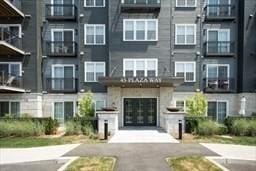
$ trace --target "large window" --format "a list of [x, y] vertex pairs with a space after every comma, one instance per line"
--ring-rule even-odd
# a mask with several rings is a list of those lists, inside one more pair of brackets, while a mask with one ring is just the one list
[[105, 63], [103, 62], [85, 62], [85, 82], [96, 82], [98, 81], [98, 77], [105, 76]]
[[19, 62], [12, 62], [8, 63], [4, 62], [0, 62], [0, 77], [3, 76], [21, 76], [21, 63]]
[[73, 65], [53, 65], [52, 68], [52, 89], [55, 90], [61, 90], [70, 89], [70, 90], [74, 89], [75, 85], [75, 66]]
[[73, 43], [74, 41], [74, 30], [72, 29], [52, 29], [51, 32], [51, 52], [57, 54], [73, 53], [75, 49], [75, 47]]
[[126, 41], [157, 41], [158, 39], [158, 20], [156, 19], [124, 19], [123, 24], [123, 40]]
[[155, 77], [157, 76], [158, 66], [158, 60], [156, 59], [124, 59], [123, 64], [123, 76], [126, 77]]
[[0, 101], [0, 117], [5, 117], [3, 116], [8, 115], [10, 114], [16, 117], [20, 116], [20, 102], [14, 101]]
[[85, 44], [88, 45], [104, 45], [105, 43], [105, 25], [103, 24], [85, 24]]
[[196, 66], [195, 62], [175, 62], [175, 76], [178, 77], [184, 77], [184, 81], [187, 82], [195, 82], [196, 80]]
[[208, 101], [208, 113], [207, 111], [208, 116], [212, 118], [212, 119], [217, 121], [219, 122], [223, 122], [226, 117], [228, 112], [227, 113], [228, 109], [228, 102], [226, 101]]
[[198, 1], [194, 0], [176, 0], [176, 7], [196, 7], [196, 2]]
[[230, 29], [211, 29], [207, 30], [207, 52], [218, 53], [226, 53], [230, 52], [230, 45], [231, 47], [230, 38]]
[[66, 120], [67, 121], [69, 119], [73, 118], [74, 114], [74, 102], [72, 101], [66, 101], [64, 102], [54, 102], [54, 119], [56, 119], [62, 126]]
[[84, 6], [87, 7], [105, 7], [105, 0], [84, 0]]
[[196, 43], [196, 25], [194, 24], [176, 24], [175, 35], [175, 44], [178, 45], [195, 45]]

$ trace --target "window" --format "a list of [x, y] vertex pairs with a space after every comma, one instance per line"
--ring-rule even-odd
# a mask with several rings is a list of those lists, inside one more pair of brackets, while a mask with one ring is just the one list
[[55, 90], [71, 90], [75, 88], [75, 66], [73, 65], [53, 65], [52, 68], [52, 89]]
[[176, 0], [176, 7], [196, 7], [196, 0]]
[[17, 76], [17, 77], [22, 75], [21, 72], [22, 72], [21, 69], [22, 71], [21, 67], [21, 63], [17, 62], [6, 63], [4, 62], [0, 62], [0, 77], [3, 76]]
[[194, 24], [176, 24], [175, 40], [175, 44], [178, 45], [195, 45], [196, 43], [196, 25]]
[[180, 111], [184, 112], [185, 110], [186, 112], [186, 107], [185, 103], [186, 105], [185, 101], [181, 100], [177, 100], [179, 101], [176, 101], [176, 107], [180, 109]]
[[217, 53], [226, 53], [230, 52], [230, 30], [228, 29], [210, 29], [208, 30], [207, 31], [207, 43], [208, 41], [207, 48], [207, 52]]
[[55, 5], [51, 7], [51, 15], [54, 16], [70, 16], [74, 15], [74, 10], [75, 9], [70, 6], [74, 4], [74, 0], [51, 0], [51, 4], [53, 4]]
[[157, 76], [158, 66], [158, 60], [156, 59], [124, 59], [123, 66], [123, 76], [126, 77], [155, 77]]
[[196, 80], [196, 75], [195, 77], [196, 71], [196, 67], [195, 62], [175, 62], [175, 76], [178, 77], [184, 77], [185, 82], [195, 82]]
[[105, 43], [105, 25], [101, 24], [85, 24], [85, 44], [88, 45], [104, 45]]
[[16, 117], [20, 116], [20, 102], [12, 101], [8, 102], [10, 101], [0, 101], [0, 117], [4, 117], [6, 114], [10, 114]]
[[62, 126], [64, 123], [64, 122], [72, 118], [73, 118], [74, 114], [74, 102], [72, 101], [67, 101], [63, 102], [54, 102], [54, 119], [56, 119]]
[[85, 82], [96, 82], [98, 81], [98, 77], [106, 76], [105, 75], [105, 63], [103, 62], [85, 62]]
[[126, 41], [157, 41], [158, 39], [158, 20], [156, 19], [124, 19], [123, 24], [123, 40]]
[[230, 74], [229, 68], [229, 64], [208, 64], [207, 67], [206, 75], [207, 75], [206, 81], [206, 85], [208, 88], [217, 89], [215, 88], [224, 89], [229, 89], [230, 83], [229, 72]]
[[227, 113], [228, 109], [228, 102], [226, 101], [208, 101], [208, 106], [207, 115], [212, 118], [212, 119], [217, 121], [220, 122], [224, 122], [225, 117], [226, 118], [228, 111]]
[[230, 6], [231, 2], [231, 0], [208, 0], [206, 1], [207, 3], [207, 9], [208, 7], [207, 14], [209, 16], [227, 16], [231, 15], [231, 9], [232, 7]]
[[54, 53], [60, 54], [73, 53], [75, 51], [75, 47], [73, 43], [74, 41], [74, 30], [72, 29], [52, 29], [51, 32], [51, 52]]
[[87, 7], [105, 7], [105, 0], [84, 0], [84, 6]]
[[95, 111], [101, 111], [104, 106], [105, 108], [105, 100], [96, 100], [94, 104], [95, 106]]

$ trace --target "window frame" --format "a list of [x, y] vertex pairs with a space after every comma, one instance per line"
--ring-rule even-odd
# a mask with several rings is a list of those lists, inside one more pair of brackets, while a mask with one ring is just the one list
[[[184, 82], [196, 82], [196, 62], [192, 61], [193, 62], [181, 61], [176, 61], [175, 63], [175, 77], [177, 77], [177, 66], [176, 65], [179, 64], [183, 64], [184, 66]], [[194, 66], [194, 79], [192, 81], [188, 80], [186, 80], [186, 72], [187, 74], [186, 69], [186, 64], [193, 64]]]
[[[51, 73], [52, 78], [57, 78], [55, 77], [55, 73], [54, 70], [55, 72], [54, 68], [57, 67], [62, 67], [64, 69], [66, 67], [72, 67], [73, 69], [73, 77], [71, 78], [75, 78], [75, 64], [52, 64], [51, 70], [52, 72], [51, 71], [52, 75]], [[65, 78], [64, 76], [63, 78]]]
[[[22, 75], [22, 63], [20, 62], [0, 62], [0, 64], [8, 64], [8, 72], [10, 72], [11, 68], [11, 65], [14, 64], [18, 64], [20, 68], [19, 73], [20, 71], [19, 77], [23, 76]], [[9, 74], [11, 73], [7, 73]]]
[[63, 35], [62, 36], [63, 40], [64, 38], [64, 31], [71, 31], [73, 36], [72, 42], [73, 41], [75, 41], [75, 33], [74, 29], [70, 29], [58, 28], [52, 28], [51, 31], [51, 41], [54, 42], [55, 41], [54, 38], [54, 32], [62, 32]]
[[[106, 29], [105, 24], [84, 24], [84, 45], [105, 45], [106, 43]], [[99, 26], [103, 27], [103, 43], [96, 43], [96, 27]], [[94, 34], [93, 35], [94, 39], [94, 43], [87, 43], [87, 26], [93, 26], [94, 30]]]
[[179, 0], [176, 0], [176, 6], [174, 7], [181, 8], [196, 8], [197, 6], [197, 0], [195, 0], [195, 4], [192, 6], [188, 6], [187, 4], [189, 3], [187, 1], [189, 0], [185, 0], [185, 5], [183, 6], [179, 6], [178, 3]]
[[135, 58], [137, 59], [131, 58], [124, 58], [123, 61], [123, 77], [126, 77], [125, 73], [126, 69], [126, 65], [125, 65], [127, 61], [132, 61], [134, 63], [133, 68], [133, 77], [136, 77], [137, 76], [136, 71], [137, 71], [136, 62], [139, 61], [143, 61], [145, 65], [144, 70], [144, 77], [148, 77], [147, 75], [148, 73], [146, 72], [150, 70], [150, 68], [148, 68], [148, 61], [154, 61], [156, 65], [156, 70], [155, 68], [156, 74], [156, 78], [158, 75], [158, 59], [156, 58]]
[[76, 110], [76, 101], [72, 100], [63, 100], [65, 101], [61, 100], [63, 101], [59, 100], [55, 100], [57, 101], [53, 101], [52, 104], [52, 115], [51, 116], [54, 120], [55, 118], [55, 103], [62, 103], [63, 117], [64, 117], [63, 120], [64, 122], [62, 123], [65, 123], [65, 102], [72, 102], [73, 104], [73, 118], [75, 116]]
[[177, 102], [183, 102], [184, 103], [183, 107], [183, 111], [181, 112], [186, 112], [187, 108], [186, 110], [186, 100], [177, 100], [179, 99], [175, 100], [175, 107], [177, 107]]
[[18, 36], [18, 38], [22, 38], [22, 25], [20, 24], [0, 24], [0, 28], [6, 27], [4, 28], [14, 27], [18, 27], [19, 31]]
[[[226, 117], [230, 116], [229, 115], [229, 101], [227, 100], [207, 100], [207, 106], [208, 106], [208, 101], [209, 102], [215, 102], [216, 104], [216, 113], [217, 111], [216, 116], [216, 120], [218, 123], [218, 103], [221, 102], [225, 102], [226, 104]], [[208, 118], [208, 107], [207, 107], [206, 114]]]
[[1, 99], [0, 102], [8, 102], [8, 106], [9, 114], [13, 114], [9, 112], [11, 112], [11, 103], [19, 103], [19, 110], [17, 118], [18, 117], [22, 116], [21, 115], [22, 108], [21, 101], [15, 100], [7, 100]]
[[[197, 25], [195, 24], [175, 24], [175, 45], [196, 45], [197, 39], [196, 41]], [[184, 26], [185, 28], [185, 36], [184, 34], [185, 38], [185, 43], [178, 43], [177, 40], [177, 35], [178, 37], [177, 32], [178, 29], [177, 28], [181, 26]], [[187, 43], [187, 27], [189, 26], [193, 26], [194, 28], [194, 43]]]
[[[89, 61], [85, 61], [84, 64], [84, 82], [98, 82], [96, 76], [97, 71], [96, 70], [96, 64], [103, 64], [104, 68], [104, 71], [103, 76], [106, 76], [106, 63], [104, 62], [97, 62]], [[87, 72], [87, 64], [93, 64], [94, 66], [94, 72], [93, 70], [94, 76], [94, 80], [92, 81], [88, 81], [87, 78], [86, 74]]]
[[84, 7], [93, 8], [104, 8], [106, 6], [106, 2], [107, 1], [103, 0], [103, 6], [96, 6], [96, 1], [98, 0], [92, 0], [94, 1], [94, 5], [93, 6], [89, 5], [90, 6], [86, 5], [87, 0], [84, 0]]
[[[134, 41], [137, 42], [153, 42], [158, 41], [158, 29], [159, 31], [158, 25], [158, 21], [159, 23], [158, 19], [123, 19], [123, 41], [126, 42], [130, 42]], [[137, 25], [137, 21], [142, 21], [146, 23], [144, 23], [145, 25], [145, 39], [143, 40], [137, 40], [136, 35], [137, 31], [136, 27]], [[153, 40], [148, 40], [147, 34], [149, 30], [148, 29], [148, 24], [146, 24], [150, 21], [155, 21], [156, 23], [156, 38]], [[126, 40], [126, 32], [125, 27], [126, 29], [126, 22], [128, 21], [133, 22], [133, 40]]]

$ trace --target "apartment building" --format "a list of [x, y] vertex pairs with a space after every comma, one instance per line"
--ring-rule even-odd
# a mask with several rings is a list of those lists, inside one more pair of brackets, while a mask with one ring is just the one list
[[[0, 55], [5, 57], [0, 60], [8, 64], [7, 70], [9, 74], [16, 73], [15, 66], [8, 62], [16, 62], [20, 60], [22, 67], [18, 76], [22, 76], [25, 88], [18, 92], [19, 87], [4, 82], [1, 90], [0, 107], [1, 114], [12, 112], [16, 108], [16, 113], [28, 113], [34, 116], [51, 116], [57, 119], [62, 123], [76, 113], [78, 98], [89, 90], [93, 92], [94, 105], [96, 111], [105, 106], [116, 106], [119, 112], [118, 117], [119, 127], [128, 126], [163, 126], [163, 116], [168, 106], [176, 106], [186, 111], [185, 100], [199, 91], [205, 92], [208, 102], [207, 115], [221, 122], [227, 115], [235, 115], [239, 114], [240, 100], [244, 95], [247, 100], [246, 115], [256, 111], [256, 71], [254, 65], [256, 61], [255, 33], [256, 3], [252, 0], [247, 0], [243, 2], [234, 0], [110, 0], [74, 0], [14, 1], [2, 0], [0, 8], [6, 9], [6, 12], [0, 12], [0, 16], [8, 20], [3, 23], [6, 28], [11, 20], [22, 30], [20, 34], [23, 44], [23, 54], [16, 52], [12, 59], [9, 54], [1, 54], [11, 51], [5, 47], [8, 39], [4, 39]], [[14, 2], [20, 2], [22, 9], [18, 8]], [[11, 19], [13, 14], [18, 15]]]

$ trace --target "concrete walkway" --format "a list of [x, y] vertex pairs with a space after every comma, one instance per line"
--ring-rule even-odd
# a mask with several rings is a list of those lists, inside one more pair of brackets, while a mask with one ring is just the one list
[[66, 153], [70, 151], [80, 145], [81, 144], [70, 144], [72, 145], [67, 145], [49, 146], [45, 147], [27, 148], [20, 148], [0, 149], [0, 164], [10, 164], [26, 162], [38, 161], [49, 160], [54, 160], [60, 157]]
[[125, 128], [118, 131], [109, 141], [109, 143], [179, 143], [179, 141], [178, 141], [169, 134], [167, 133], [163, 130], [159, 128], [158, 128], [143, 127], [139, 129], [137, 128]]
[[68, 153], [64, 155], [67, 156], [112, 156], [117, 158], [117, 161], [115, 170], [118, 171], [158, 171], [156, 170], [163, 171], [170, 171], [170, 168], [165, 160], [168, 157], [192, 155], [211, 156], [217, 156], [217, 154], [211, 151], [199, 144], [187, 144], [155, 143], [152, 144], [148, 143], [124, 144], [126, 143], [112, 143], [110, 144], [85, 144], [81, 145]]
[[227, 159], [245, 160], [247, 160], [256, 161], [256, 146], [247, 146], [241, 145], [223, 144], [214, 144], [202, 143], [203, 146], [214, 152]]

